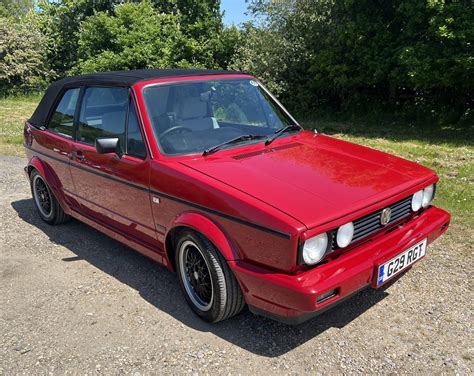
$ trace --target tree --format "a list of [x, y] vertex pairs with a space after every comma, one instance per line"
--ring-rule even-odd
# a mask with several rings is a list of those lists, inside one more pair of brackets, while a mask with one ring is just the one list
[[[133, 0], [125, 2], [120, 0], [44, 0], [39, 3], [41, 17], [43, 21], [42, 29], [48, 36], [48, 60], [51, 64], [58, 77], [64, 76], [71, 72], [78, 72], [76, 65], [81, 57], [80, 67], [84, 67], [84, 57], [77, 53], [85, 48], [84, 44], [89, 36], [81, 37], [83, 27], [89, 19], [100, 13], [101, 17], [93, 22], [106, 23], [105, 17], [116, 17], [116, 11], [124, 6], [137, 7], [146, 2], [147, 15], [152, 8], [156, 14], [170, 16], [178, 22], [182, 48], [178, 60], [201, 67], [223, 67], [227, 65], [233, 50], [231, 42], [235, 36], [234, 32], [224, 29], [222, 22], [222, 15], [219, 9], [220, 0], [155, 0], [145, 1]], [[82, 37], [83, 45], [79, 47], [79, 41]], [[88, 24], [85, 29], [93, 27]]]
[[42, 30], [47, 37], [47, 45], [46, 51], [48, 60], [55, 74], [56, 78], [65, 76], [72, 68], [76, 63], [78, 59], [78, 43], [80, 26], [83, 21], [97, 12], [112, 12], [114, 8], [120, 1], [116, 0], [43, 0], [39, 2], [41, 25]]
[[79, 54], [80, 58], [73, 70], [75, 73], [125, 69], [158, 68], [181, 66], [187, 66], [192, 62], [185, 60], [184, 47], [184, 37], [180, 29], [178, 16], [156, 12], [151, 3], [146, 1], [139, 3], [125, 3], [116, 7], [113, 17], [106, 12], [100, 12], [87, 18], [82, 24], [79, 36]]
[[304, 53], [298, 45], [292, 43], [280, 33], [269, 28], [260, 28], [251, 23], [246, 23], [242, 31], [241, 38], [242, 44], [237, 47], [231, 64], [231, 68], [253, 74], [263, 81], [266, 85], [275, 95], [280, 96], [289, 91], [290, 84], [289, 70], [299, 65], [293, 61], [293, 58], [300, 59]]
[[0, 0], [0, 17], [13, 17], [18, 18], [27, 14], [33, 8], [34, 4], [34, 0]]
[[0, 93], [4, 95], [20, 91], [25, 92], [32, 90], [39, 90], [43, 88], [50, 78], [51, 72], [48, 68], [46, 57], [43, 51], [43, 47], [46, 41], [45, 36], [40, 32], [35, 20], [34, 15], [30, 14], [19, 20], [12, 18], [0, 17]]
[[[281, 94], [286, 100], [307, 109], [324, 102], [333, 109], [362, 109], [367, 102], [369, 110], [377, 102], [395, 106], [425, 103], [440, 104], [450, 107], [456, 106], [460, 112], [469, 105], [474, 85], [474, 61], [472, 57], [472, 44], [474, 40], [474, 6], [470, 0], [341, 0], [295, 0], [280, 2], [269, 0], [253, 0], [250, 7], [251, 11], [263, 20], [251, 38], [243, 38], [244, 45], [240, 50], [248, 63], [256, 69], [256, 73], [267, 75], [274, 85], [284, 88]], [[266, 41], [270, 36], [275, 45], [265, 49]], [[298, 55], [287, 54], [284, 45]]]

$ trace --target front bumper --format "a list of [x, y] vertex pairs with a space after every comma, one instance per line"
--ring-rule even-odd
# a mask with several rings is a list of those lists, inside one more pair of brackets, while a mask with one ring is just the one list
[[[429, 245], [449, 227], [450, 214], [445, 211], [435, 207], [430, 207], [418, 216], [383, 236], [373, 239], [329, 262], [297, 275], [291, 275], [276, 273], [240, 260], [230, 261], [229, 264], [240, 283], [247, 303], [253, 312], [290, 324], [298, 324], [328, 309], [369, 285], [375, 287], [374, 276], [378, 265], [387, 261], [427, 237]], [[337, 294], [317, 304], [317, 299], [323, 294], [335, 289]]]

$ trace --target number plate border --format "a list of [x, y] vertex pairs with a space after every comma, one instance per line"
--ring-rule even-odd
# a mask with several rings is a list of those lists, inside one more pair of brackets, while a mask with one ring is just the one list
[[[377, 289], [407, 269], [415, 264], [426, 256], [426, 251], [428, 244], [428, 239], [424, 237], [424, 239], [406, 249], [390, 259], [377, 265], [376, 264], [375, 282], [374, 284]], [[396, 273], [386, 280], [382, 282], [380, 282], [383, 277], [383, 273], [384, 269], [382, 267], [389, 263], [411, 249], [423, 243], [426, 242], [425, 249], [425, 254], [414, 262], [409, 265], [404, 267], [404, 268]]]

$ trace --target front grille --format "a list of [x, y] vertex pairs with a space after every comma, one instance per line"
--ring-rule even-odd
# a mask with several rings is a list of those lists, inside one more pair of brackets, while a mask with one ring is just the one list
[[[411, 214], [411, 203], [412, 195], [388, 206], [391, 210], [391, 216], [390, 220], [386, 225], [382, 225], [380, 221], [382, 211], [386, 208], [383, 208], [365, 216], [353, 221], [354, 227], [354, 235], [351, 244], [363, 239], [372, 234], [382, 229], [390, 226], [390, 225], [403, 219]], [[336, 236], [334, 236], [334, 240], [332, 246], [333, 250], [338, 249], [337, 245], [335, 241]]]
[[387, 226], [402, 219], [407, 216], [411, 213], [411, 201], [412, 197], [410, 196], [393, 204], [388, 206], [391, 210], [391, 219], [385, 226], [380, 223], [381, 214], [383, 209], [377, 211], [359, 219], [354, 222], [354, 236], [352, 242], [357, 241]]

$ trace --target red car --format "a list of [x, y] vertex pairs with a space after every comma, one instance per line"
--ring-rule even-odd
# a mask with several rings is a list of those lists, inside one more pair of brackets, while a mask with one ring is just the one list
[[303, 129], [255, 77], [238, 72], [199, 70], [139, 70], [91, 74], [67, 78], [51, 84], [24, 130], [24, 142], [29, 162], [25, 169], [39, 214], [46, 223], [57, 225], [73, 217], [94, 227], [176, 272], [188, 303], [199, 316], [212, 323], [238, 314], [246, 304], [252, 312], [290, 323], [299, 323], [314, 316], [368, 286], [378, 288], [425, 256], [427, 246], [446, 230], [450, 221], [449, 213], [431, 205], [438, 177], [432, 170], [394, 156]]

